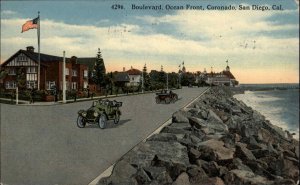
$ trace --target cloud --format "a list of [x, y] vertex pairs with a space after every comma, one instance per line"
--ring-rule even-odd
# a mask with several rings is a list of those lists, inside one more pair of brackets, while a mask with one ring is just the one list
[[[132, 66], [141, 69], [146, 62], [149, 69], [159, 69], [162, 64], [167, 71], [178, 71], [178, 65], [184, 60], [188, 71], [199, 71], [213, 66], [215, 71], [223, 70], [226, 64], [225, 62], [228, 58], [232, 71], [236, 72], [236, 77], [247, 81], [244, 73], [238, 72], [245, 69], [262, 71], [267, 69], [278, 72], [284, 64], [287, 70], [298, 69], [299, 53], [299, 37], [295, 38], [274, 37], [271, 33], [278, 31], [299, 30], [299, 24], [276, 24], [268, 19], [275, 14], [266, 12], [248, 13], [239, 11], [233, 12], [207, 11], [203, 12], [195, 11], [179, 11], [174, 15], [165, 15], [159, 18], [147, 16], [135, 17], [144, 24], [129, 24], [125, 23], [111, 26], [79, 25], [65, 23], [47, 19], [41, 21], [41, 52], [61, 56], [64, 49], [68, 56], [91, 57], [96, 55], [97, 47], [101, 49], [108, 71], [120, 70], [124, 67], [128, 68]], [[2, 19], [1, 40], [1, 62], [20, 49], [24, 49], [27, 45], [34, 45], [37, 49], [36, 29], [21, 33], [21, 25], [28, 19]], [[157, 23], [161, 26], [171, 26], [175, 29], [169, 34], [153, 31], [145, 34], [143, 25], [147, 23]], [[278, 76], [283, 79], [285, 78], [280, 76], [290, 74], [286, 72]], [[288, 15], [292, 12], [284, 12]], [[102, 21], [108, 23], [108, 19]], [[287, 79], [295, 79], [293, 76]], [[263, 76], [263, 72], [258, 73]]]
[[1, 16], [11, 16], [17, 14], [17, 12], [10, 10], [2, 10], [1, 12]]

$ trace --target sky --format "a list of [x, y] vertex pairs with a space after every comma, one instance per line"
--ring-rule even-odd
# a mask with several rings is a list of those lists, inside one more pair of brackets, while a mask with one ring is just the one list
[[[229, 1], [205, 0], [171, 0], [167, 1], [151, 0], [132, 0], [68, 1], [5, 1], [1, 2], [1, 64], [20, 49], [24, 49], [28, 46], [34, 46], [37, 52], [37, 30], [33, 29], [21, 34], [21, 27], [27, 21], [37, 17], [37, 12], [40, 11], [41, 53], [59, 56], [65, 51], [67, 57], [75, 56], [80, 57], [95, 57], [100, 47], [107, 71], [122, 71], [124, 66], [126, 70], [132, 67], [142, 70], [143, 66], [147, 65], [148, 70], [160, 70], [162, 65], [166, 72], [177, 72], [183, 60], [187, 71], [193, 72], [205, 70], [219, 72], [225, 69], [227, 59], [232, 73], [240, 83], [299, 83], [299, 0], [250, 0], [246, 1], [238, 0]], [[281, 6], [283, 10], [208, 10], [207, 5], [216, 6], [249, 6], [256, 5], [272, 7], [274, 5]], [[174, 7], [181, 6], [185, 8], [187, 4], [195, 6], [203, 6], [205, 10], [166, 10], [166, 4]], [[133, 10], [132, 5], [144, 5], [162, 6], [163, 10]], [[120, 5], [117, 9], [113, 9], [112, 5]]]

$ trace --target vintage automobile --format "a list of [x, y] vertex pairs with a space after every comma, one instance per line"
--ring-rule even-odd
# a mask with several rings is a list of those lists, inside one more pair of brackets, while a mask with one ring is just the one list
[[120, 119], [121, 112], [118, 108], [122, 106], [122, 102], [118, 102], [114, 100], [112, 101], [105, 99], [107, 100], [101, 100], [93, 101], [93, 103], [91, 107], [87, 110], [79, 110], [78, 112], [77, 125], [79, 128], [84, 128], [87, 123], [92, 124], [98, 124], [98, 126], [102, 129], [106, 128], [107, 122], [109, 120], [114, 120], [115, 125], [116, 123], [117, 125]]
[[178, 95], [170, 90], [162, 90], [161, 92], [157, 93], [156, 94], [156, 98], [155, 96], [156, 103], [163, 103], [161, 102], [167, 103], [171, 103], [171, 102], [173, 103], [178, 100]]

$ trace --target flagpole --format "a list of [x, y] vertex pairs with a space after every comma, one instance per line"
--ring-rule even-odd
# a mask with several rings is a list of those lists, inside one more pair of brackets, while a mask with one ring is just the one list
[[37, 31], [38, 39], [38, 90], [40, 90], [40, 13], [38, 10], [38, 27]]

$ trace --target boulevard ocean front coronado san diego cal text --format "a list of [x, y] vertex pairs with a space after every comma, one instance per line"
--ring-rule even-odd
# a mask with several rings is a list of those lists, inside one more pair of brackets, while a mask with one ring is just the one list
[[225, 10], [247, 10], [260, 11], [279, 10], [283, 10], [282, 5], [278, 4], [270, 5], [272, 6], [264, 5], [254, 5], [256, 4], [250, 5], [246, 5], [242, 4], [238, 5], [215, 5], [207, 4], [206, 6], [202, 5], [195, 5], [187, 4], [183, 5], [161, 4], [131, 4], [131, 9], [134, 10], [171, 10], [169, 11], [176, 10]]

